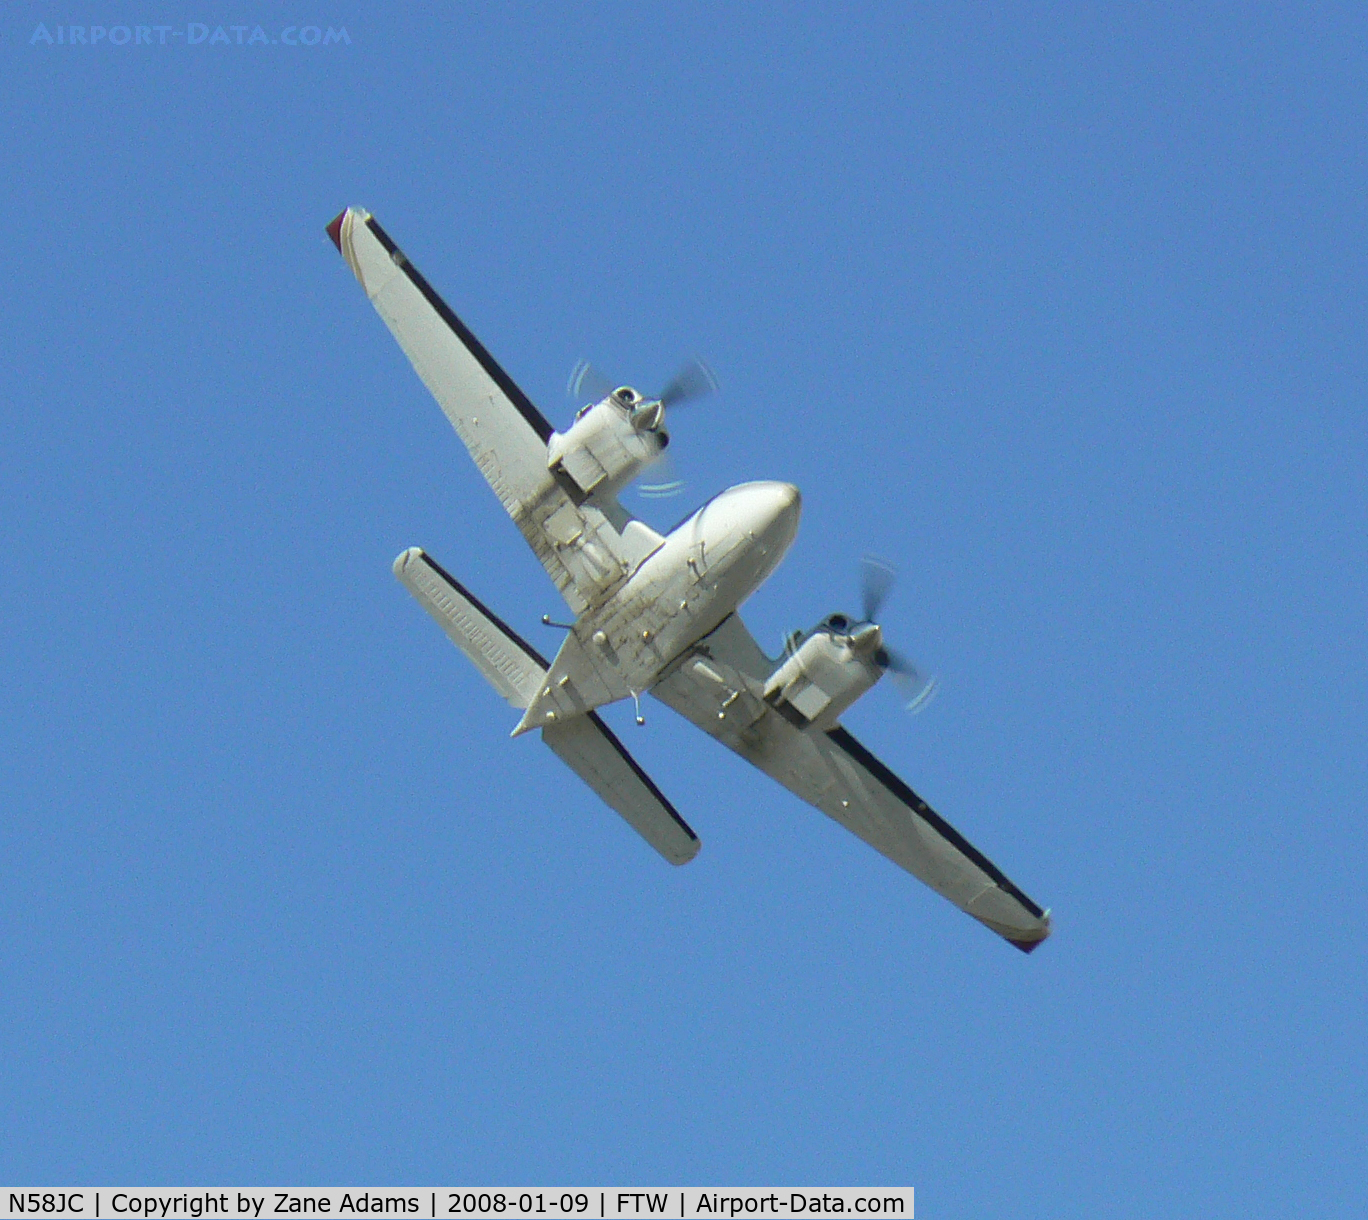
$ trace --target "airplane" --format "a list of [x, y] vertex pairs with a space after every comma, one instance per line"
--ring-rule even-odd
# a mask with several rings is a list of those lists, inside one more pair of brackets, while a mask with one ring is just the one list
[[680, 866], [698, 855], [700, 839], [596, 711], [630, 697], [641, 724], [640, 695], [649, 693], [1027, 954], [1051, 935], [1051, 917], [841, 724], [839, 716], [898, 663], [874, 620], [880, 595], [867, 595], [863, 619], [833, 613], [808, 633], [794, 633], [780, 659], [768, 658], [740, 619], [737, 609], [775, 569], [796, 536], [802, 499], [795, 485], [773, 481], [748, 482], [722, 491], [664, 537], [625, 510], [618, 497], [666, 448], [670, 388], [653, 398], [622, 385], [580, 411], [566, 432], [558, 432], [369, 214], [349, 207], [325, 229], [574, 615], [559, 651], [549, 661], [421, 548], [406, 548], [393, 563], [394, 575], [520, 716], [512, 736], [538, 730], [545, 744], [668, 861]]

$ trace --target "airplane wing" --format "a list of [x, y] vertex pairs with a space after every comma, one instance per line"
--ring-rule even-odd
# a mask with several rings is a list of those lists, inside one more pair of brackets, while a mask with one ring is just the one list
[[804, 731], [786, 720], [762, 699], [764, 683], [773, 666], [735, 613], [685, 654], [650, 692], [713, 737], [1028, 954], [1051, 933], [1048, 915], [885, 765], [840, 726], [826, 733]]
[[611, 500], [598, 507], [576, 502], [547, 467], [547, 444], [553, 427], [369, 214], [350, 207], [326, 227], [376, 309], [443, 410], [478, 467], [576, 615], [611, 592], [663, 540]]

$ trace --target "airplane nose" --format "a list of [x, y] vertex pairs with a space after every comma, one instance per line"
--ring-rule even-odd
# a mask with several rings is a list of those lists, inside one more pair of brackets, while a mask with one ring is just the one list
[[742, 532], [761, 540], [769, 551], [784, 552], [796, 536], [801, 510], [801, 495], [798, 488], [791, 484], [775, 481], [761, 481], [741, 485], [726, 493], [728, 513]]
[[774, 546], [781, 551], [788, 549], [796, 535], [801, 514], [801, 493], [797, 487], [789, 483], [773, 482], [766, 485], [772, 489], [773, 503], [771, 524], [767, 533]]

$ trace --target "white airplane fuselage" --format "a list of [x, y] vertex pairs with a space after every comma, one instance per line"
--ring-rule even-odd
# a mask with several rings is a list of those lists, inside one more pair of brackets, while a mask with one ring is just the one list
[[796, 537], [802, 501], [798, 488], [788, 483], [761, 481], [738, 485], [713, 498], [668, 535], [664, 545], [646, 560], [613, 599], [629, 603], [638, 634], [650, 630], [661, 662], [656, 672], [733, 613], [772, 573]]
[[528, 708], [514, 735], [649, 689], [678, 656], [734, 612], [772, 572], [794, 541], [802, 508], [799, 489], [788, 483], [766, 481], [740, 484], [716, 496], [674, 529], [609, 598], [579, 616], [552, 665], [541, 693]]

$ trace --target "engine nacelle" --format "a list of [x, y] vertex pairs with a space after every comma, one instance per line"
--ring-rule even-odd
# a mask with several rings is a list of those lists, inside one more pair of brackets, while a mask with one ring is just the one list
[[564, 434], [554, 432], [548, 443], [548, 468], [577, 504], [594, 497], [607, 498], [615, 495], [661, 454], [668, 443], [668, 436], [659, 425], [663, 414], [659, 403], [646, 402], [633, 390], [624, 386], [608, 397], [580, 411], [570, 429]]
[[801, 727], [825, 731], [835, 726], [840, 715], [863, 694], [878, 682], [884, 670], [875, 660], [879, 644], [877, 627], [867, 623], [853, 635], [847, 633], [851, 624], [844, 616], [836, 615], [826, 620], [800, 643], [795, 640], [791, 654], [768, 679], [764, 694], [766, 701], [787, 719]]

